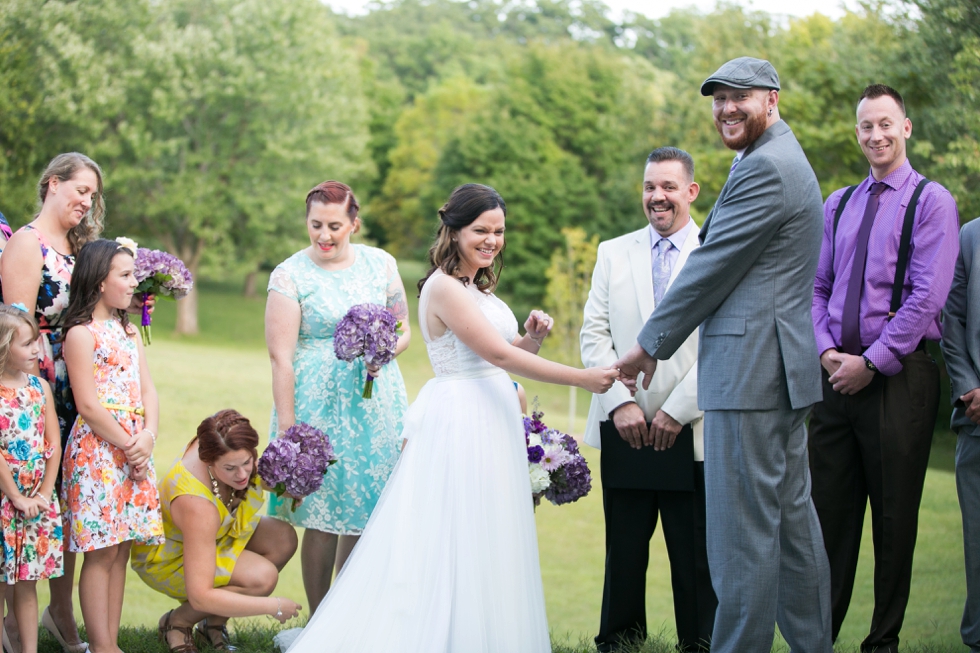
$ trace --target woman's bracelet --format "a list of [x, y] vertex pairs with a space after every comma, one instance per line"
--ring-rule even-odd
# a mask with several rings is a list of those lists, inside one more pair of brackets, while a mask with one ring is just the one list
[[541, 347], [545, 336], [543, 336], [539, 339], [535, 338], [528, 333], [527, 336], [531, 340], [536, 343], [539, 348]]
[[279, 597], [272, 597], [276, 599], [277, 603], [277, 611], [275, 617], [277, 620], [281, 620], [281, 619], [283, 615], [281, 607], [281, 598]]

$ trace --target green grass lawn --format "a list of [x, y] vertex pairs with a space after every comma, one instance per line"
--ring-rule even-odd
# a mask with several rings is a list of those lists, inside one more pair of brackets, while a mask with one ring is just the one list
[[[202, 418], [222, 408], [233, 407], [249, 417], [263, 436], [267, 433], [271, 412], [271, 375], [262, 332], [264, 297], [249, 300], [238, 296], [239, 286], [204, 283], [200, 292], [200, 336], [173, 337], [174, 304], [161, 300], [154, 319], [154, 342], [148, 351], [149, 364], [161, 399], [161, 423], [154, 463], [161, 474], [181, 452]], [[545, 502], [537, 511], [540, 557], [550, 624], [557, 651], [584, 652], [598, 626], [603, 574], [603, 527], [600, 486], [596, 478], [593, 492], [582, 501], [559, 508]], [[910, 604], [902, 633], [905, 650], [960, 651], [958, 630], [965, 594], [961, 524], [953, 477], [946, 463], [928, 472], [922, 508]], [[154, 629], [159, 616], [176, 604], [148, 588], [130, 571], [123, 618], [125, 624], [138, 628], [123, 635], [121, 647], [130, 653], [164, 650], [158, 644], [145, 642], [148, 627]], [[667, 651], [674, 632], [666, 548], [658, 531], [653, 541], [648, 579], [647, 606], [651, 632], [662, 632], [664, 639], [647, 645], [644, 652]], [[856, 650], [868, 627], [872, 605], [872, 559], [870, 527], [867, 523], [851, 611], [842, 631], [840, 650]], [[412, 347], [398, 359], [411, 400], [431, 374], [412, 305]], [[530, 397], [537, 396], [549, 422], [560, 429], [567, 426], [568, 389], [523, 380]], [[271, 621], [239, 620], [235, 626], [251, 650], [268, 650]], [[283, 572], [277, 593], [305, 602], [297, 555]], [[582, 432], [588, 407], [588, 394], [579, 393], [575, 432]], [[402, 265], [407, 288], [414, 301], [414, 281], [421, 270], [419, 265]], [[598, 451], [583, 448], [595, 475], [598, 471]], [[38, 594], [46, 595], [47, 586], [41, 583]], [[47, 604], [46, 596], [40, 597], [40, 606]], [[948, 448], [948, 439], [936, 443]], [[53, 642], [45, 640], [44, 652]]]

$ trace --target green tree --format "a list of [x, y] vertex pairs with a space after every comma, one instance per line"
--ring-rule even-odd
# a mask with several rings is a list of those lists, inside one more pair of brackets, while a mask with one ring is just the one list
[[[125, 113], [118, 122], [119, 152], [112, 160], [122, 222], [138, 236], [149, 237], [180, 257], [195, 274], [209, 249], [222, 267], [232, 263], [248, 270], [303, 239], [303, 197], [309, 188], [326, 178], [355, 180], [372, 172], [367, 154], [367, 121], [355, 57], [340, 45], [329, 12], [314, 0], [194, 0], [172, 0], [154, 6], [153, 28], [136, 41], [131, 66], [138, 71], [128, 81]], [[178, 333], [197, 332], [196, 293], [178, 303]]]
[[[562, 228], [564, 243], [553, 252], [548, 269], [545, 274], [547, 281], [544, 304], [545, 310], [554, 320], [554, 325], [547, 341], [546, 355], [565, 364], [578, 366], [581, 361], [579, 337], [583, 322], [584, 309], [591, 286], [591, 277], [596, 262], [599, 237], [596, 233], [589, 237], [581, 227]], [[573, 431], [576, 411], [576, 387], [569, 386], [569, 432]]]

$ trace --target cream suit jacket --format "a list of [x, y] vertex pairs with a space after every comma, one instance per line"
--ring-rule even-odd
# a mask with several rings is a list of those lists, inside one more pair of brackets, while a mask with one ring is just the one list
[[[580, 340], [583, 364], [587, 367], [608, 366], [617, 360], [636, 344], [638, 334], [655, 308], [652, 275], [652, 255], [649, 227], [600, 243], [588, 299], [585, 308]], [[697, 406], [697, 371], [698, 333], [697, 328], [668, 360], [660, 361], [648, 390], [639, 389], [634, 399], [623, 384], [617, 381], [606, 394], [592, 396], [584, 441], [591, 446], [600, 448], [599, 421], [609, 420], [609, 412], [624, 403], [635, 400], [650, 421], [660, 409], [682, 424], [694, 423], [695, 460], [703, 460], [703, 414]], [[699, 246], [698, 231], [696, 224], [690, 231], [672, 269], [668, 289], [684, 265], [691, 252]]]

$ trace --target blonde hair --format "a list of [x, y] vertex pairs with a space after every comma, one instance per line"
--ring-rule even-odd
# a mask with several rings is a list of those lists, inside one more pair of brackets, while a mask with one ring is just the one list
[[0, 304], [0, 372], [5, 371], [8, 357], [12, 341], [19, 327], [26, 324], [31, 330], [33, 339], [39, 338], [39, 328], [33, 317], [22, 309], [6, 304]]
[[70, 254], [78, 254], [82, 246], [98, 238], [103, 229], [105, 212], [103, 178], [101, 169], [93, 160], [81, 153], [71, 152], [58, 155], [50, 162], [40, 177], [37, 188], [40, 207], [44, 204], [51, 179], [55, 178], [62, 182], [68, 182], [81, 168], [87, 168], [93, 172], [97, 179], [97, 190], [94, 194], [91, 208], [79, 224], [69, 230], [67, 237], [72, 250]]

